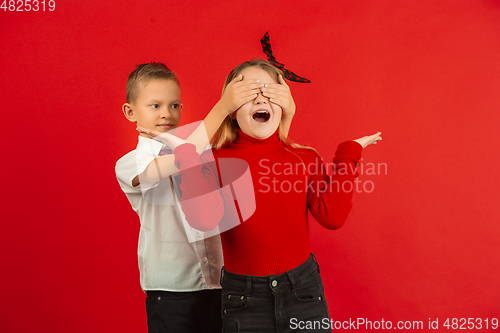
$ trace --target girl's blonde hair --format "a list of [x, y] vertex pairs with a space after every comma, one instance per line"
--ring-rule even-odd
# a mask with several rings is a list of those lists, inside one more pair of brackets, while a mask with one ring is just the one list
[[[254, 59], [242, 63], [233, 69], [226, 78], [223, 88], [222, 94], [223, 94], [228, 84], [244, 70], [249, 67], [258, 67], [268, 73], [276, 83], [279, 83], [279, 75], [283, 75], [282, 71], [268, 62], [262, 59]], [[234, 142], [236, 138], [239, 127], [237, 121], [228, 116], [223, 122], [215, 134], [212, 141], [212, 147], [216, 149], [222, 148]], [[283, 142], [287, 147], [298, 148], [313, 149], [313, 148], [295, 143], [287, 139], [283, 133], [282, 122], [280, 119], [278, 130], [278, 136], [281, 142]]]

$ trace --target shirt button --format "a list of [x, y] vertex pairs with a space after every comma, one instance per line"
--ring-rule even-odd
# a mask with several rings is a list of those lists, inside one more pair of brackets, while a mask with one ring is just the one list
[[161, 299], [161, 297], [158, 297], [158, 301], [162, 300]]
[[272, 282], [272, 287], [276, 287], [278, 283], [276, 282], [278, 281], [274, 280]]

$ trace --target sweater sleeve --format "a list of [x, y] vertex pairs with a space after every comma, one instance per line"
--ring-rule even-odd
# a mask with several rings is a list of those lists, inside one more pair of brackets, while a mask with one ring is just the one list
[[212, 168], [204, 160], [196, 151], [196, 147], [193, 144], [187, 143], [179, 146], [173, 151], [175, 158], [175, 164], [179, 171], [181, 178], [180, 188], [182, 193], [181, 200], [181, 207], [190, 226], [201, 231], [209, 231], [215, 228], [220, 221], [224, 213], [223, 197], [220, 194], [216, 167]]
[[317, 159], [318, 163], [317, 172], [311, 175], [309, 180], [307, 198], [309, 210], [315, 219], [323, 226], [328, 229], [338, 229], [344, 224], [352, 207], [352, 198], [354, 190], [354, 178], [358, 176], [356, 172], [356, 168], [361, 158], [362, 146], [358, 143], [354, 141], [348, 141], [340, 144], [337, 149], [335, 157], [333, 160], [334, 168], [334, 172], [331, 177], [327, 175], [326, 170], [321, 160]]

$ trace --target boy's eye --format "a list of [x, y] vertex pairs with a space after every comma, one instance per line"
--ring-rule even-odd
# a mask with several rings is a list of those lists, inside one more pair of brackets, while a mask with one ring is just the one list
[[175, 109], [179, 108], [180, 106], [180, 104], [173, 104], [171, 107]]
[[157, 104], [152, 104], [151, 107], [155, 109], [156, 109], [160, 106]]

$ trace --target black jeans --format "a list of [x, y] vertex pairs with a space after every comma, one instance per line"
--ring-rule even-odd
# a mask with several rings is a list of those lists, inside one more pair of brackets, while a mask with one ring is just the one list
[[254, 333], [277, 332], [281, 333], [288, 332], [331, 332], [330, 319], [319, 269], [315, 256], [312, 253], [308, 260], [297, 267], [280, 275], [274, 276], [251, 276], [234, 274], [222, 269], [221, 279], [222, 289], [222, 302], [223, 332], [250, 332]]
[[148, 333], [220, 333], [222, 330], [221, 313], [221, 289], [205, 290], [190, 292], [147, 291], [146, 306], [148, 329]]

